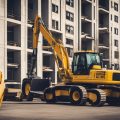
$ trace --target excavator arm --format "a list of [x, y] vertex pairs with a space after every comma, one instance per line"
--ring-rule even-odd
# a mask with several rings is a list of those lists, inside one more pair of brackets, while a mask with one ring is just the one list
[[[69, 83], [72, 78], [72, 73], [70, 69], [69, 60], [68, 54], [65, 48], [62, 43], [57, 42], [53, 37], [51, 33], [45, 25], [41, 18], [38, 16], [37, 15], [34, 22], [33, 35], [33, 57], [34, 55], [33, 59], [34, 59], [33, 61], [36, 61], [35, 58], [37, 54], [38, 41], [40, 32], [41, 32], [46, 41], [47, 41], [52, 48], [54, 53], [55, 60], [57, 64], [58, 68], [58, 71], [59, 75], [63, 82], [65, 82], [69, 81]], [[58, 59], [60, 60], [62, 64], [62, 68], [59, 67], [59, 64]], [[33, 72], [33, 68], [32, 71], [30, 72]], [[36, 64], [35, 62], [33, 63]]]

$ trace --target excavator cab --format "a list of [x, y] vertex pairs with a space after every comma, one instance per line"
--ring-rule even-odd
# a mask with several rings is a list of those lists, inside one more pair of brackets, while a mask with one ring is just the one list
[[74, 53], [74, 55], [72, 65], [72, 73], [75, 75], [89, 75], [90, 70], [93, 69], [97, 69], [97, 70], [102, 68], [101, 64], [100, 55], [98, 53], [92, 52], [78, 52]]

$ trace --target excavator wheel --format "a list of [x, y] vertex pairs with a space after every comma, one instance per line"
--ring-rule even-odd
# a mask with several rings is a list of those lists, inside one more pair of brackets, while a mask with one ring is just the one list
[[55, 89], [51, 87], [47, 88], [46, 88], [44, 92], [44, 100], [48, 103], [55, 103], [56, 102], [55, 93]]
[[106, 95], [104, 91], [100, 89], [91, 89], [89, 90], [88, 91], [88, 102], [93, 106], [103, 106], [106, 102]]
[[24, 82], [23, 80], [22, 89], [22, 93], [24, 97], [22, 97], [28, 100], [26, 101], [32, 101], [33, 100], [33, 96], [31, 92], [30, 94], [31, 85], [29, 81], [30, 80], [25, 80]]
[[74, 105], [85, 105], [86, 103], [86, 102], [87, 98], [86, 100], [87, 93], [85, 88], [81, 86], [75, 87], [77, 86], [74, 86], [70, 88], [70, 102]]

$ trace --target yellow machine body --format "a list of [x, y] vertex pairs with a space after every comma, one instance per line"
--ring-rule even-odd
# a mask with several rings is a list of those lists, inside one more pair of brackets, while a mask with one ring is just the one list
[[[73, 66], [72, 70], [73, 74], [71, 81], [73, 83], [86, 83], [90, 84], [105, 85], [120, 85], [120, 70], [113, 70], [105, 68], [102, 68], [101, 63], [102, 65], [99, 53], [92, 51], [79, 51], [75, 53], [74, 52], [73, 61]], [[76, 67], [81, 66], [79, 67], [83, 67], [82, 72], [79, 71], [79, 69], [77, 74], [76, 72], [75, 74], [74, 66]], [[79, 60], [81, 56], [84, 56], [84, 57], [85, 60], [82, 59], [79, 63]], [[94, 62], [92, 66], [91, 67], [89, 66], [93, 63], [92, 62]], [[84, 68], [84, 67], [86, 67], [85, 71]], [[90, 61], [92, 61], [91, 64]], [[83, 64], [82, 65], [82, 66], [79, 65]], [[75, 68], [76, 69], [77, 69], [79, 68]]]
[[0, 72], [0, 107], [1, 105], [3, 100], [5, 87], [4, 80], [3, 79], [2, 72]]
[[88, 75], [73, 75], [73, 78], [71, 82], [74, 83], [88, 83], [92, 84], [107, 85], [120, 85], [120, 80], [119, 75], [120, 77], [120, 71], [116, 70], [104, 70], [100, 69], [102, 70], [91, 69], [90, 72], [90, 74]]
[[[61, 100], [65, 101], [67, 100], [72, 103], [77, 105], [77, 104], [81, 105], [85, 104], [87, 100], [93, 105], [98, 106], [103, 105], [106, 101], [106, 96], [107, 98], [107, 103], [108, 101], [111, 105], [111, 101], [115, 103], [116, 99], [120, 104], [120, 71], [116, 70], [106, 70], [102, 68], [102, 61], [101, 61], [99, 53], [98, 53], [91, 51], [79, 51], [75, 53], [74, 53], [72, 65], [72, 71], [70, 67], [68, 54], [66, 49], [63, 44], [60, 40], [54, 38], [51, 32], [45, 25], [41, 18], [37, 15], [34, 22], [33, 37], [33, 57], [35, 56], [36, 58], [32, 60], [36, 60], [32, 63], [36, 63], [38, 42], [39, 34], [40, 32], [51, 47], [53, 51], [54, 56], [58, 69], [58, 75], [61, 81], [61, 83], [51, 87], [47, 87], [44, 91], [44, 98], [46, 102], [53, 102]], [[32, 74], [34, 73], [33, 68], [31, 73]], [[61, 64], [59, 62], [60, 60]], [[37, 64], [33, 65], [34, 66]]]

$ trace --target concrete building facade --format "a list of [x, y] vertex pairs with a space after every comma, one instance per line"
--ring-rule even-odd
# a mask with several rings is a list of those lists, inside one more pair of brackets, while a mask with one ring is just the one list
[[[30, 22], [30, 21], [34, 19], [35, 15], [41, 15], [41, 1], [39, 0], [33, 1], [35, 0], [28, 0], [30, 1], [24, 0], [0, 0], [0, 11], [1, 9], [0, 16], [0, 23], [1, 27], [0, 32], [1, 37], [0, 44], [0, 49], [1, 53], [0, 56], [1, 58], [0, 63], [0, 68], [3, 73], [5, 79], [9, 87], [15, 87], [20, 88], [21, 86], [22, 79], [27, 76], [27, 74], [29, 70], [29, 63], [30, 53], [32, 53], [32, 35], [31, 37], [32, 31], [32, 26]], [[40, 67], [37, 67], [37, 71], [40, 77], [41, 76], [42, 78], [42, 68], [41, 70], [42, 63], [40, 58], [42, 58], [42, 54], [39, 54], [42, 50], [42, 45], [41, 47], [39, 43], [38, 58], [37, 64], [38, 63]]]
[[[118, 69], [120, 68], [120, 48], [119, 50], [120, 42], [120, 21], [119, 23], [120, 15], [120, 0], [0, 0], [0, 27], [1, 25], [0, 34], [1, 38], [0, 43], [0, 52], [1, 50], [0, 57], [0, 69], [3, 73], [4, 77], [6, 80], [9, 87], [21, 87], [21, 83], [23, 78], [27, 77], [27, 72], [28, 74], [31, 66], [32, 44], [32, 38], [33, 40], [32, 31], [32, 25], [31, 23], [34, 19], [36, 15], [40, 15], [48, 28], [52, 33], [56, 40], [60, 39], [66, 48], [68, 52], [69, 58], [71, 64], [73, 52], [80, 50], [93, 50], [98, 52], [103, 53], [103, 65], [109, 68]], [[39, 38], [37, 62], [37, 75], [41, 77], [41, 78], [46, 77], [51, 78], [52, 82], [56, 84], [57, 82], [57, 66], [54, 60], [54, 56], [51, 48], [48, 43], [44, 40], [43, 36], [40, 34]]]

